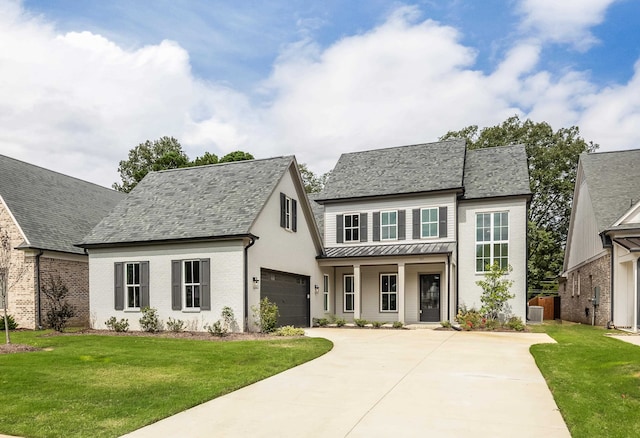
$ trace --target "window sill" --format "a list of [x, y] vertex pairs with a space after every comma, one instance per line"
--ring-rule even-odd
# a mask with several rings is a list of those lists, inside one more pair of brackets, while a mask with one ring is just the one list
[[126, 313], [140, 313], [141, 311], [141, 309], [139, 308], [130, 308], [122, 310], [124, 311], [122, 312]]
[[387, 314], [392, 313], [398, 313], [398, 310], [379, 310], [379, 313], [383, 313]]
[[182, 309], [182, 313], [199, 313], [202, 311], [198, 308], [195, 308], [191, 309]]

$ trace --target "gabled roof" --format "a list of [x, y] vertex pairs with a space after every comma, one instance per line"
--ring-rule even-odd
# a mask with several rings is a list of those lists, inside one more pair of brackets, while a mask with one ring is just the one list
[[124, 197], [122, 193], [14, 159], [0, 155], [0, 195], [26, 237], [26, 241], [19, 247], [56, 251], [79, 254], [84, 254], [83, 250], [74, 245], [100, 221]]
[[580, 157], [580, 163], [589, 191], [599, 233], [611, 228], [620, 217], [627, 212], [632, 205], [640, 200], [640, 149], [623, 151], [595, 153], [583, 153]]
[[494, 197], [525, 195], [531, 195], [526, 150], [524, 145], [514, 145], [510, 146], [493, 147], [471, 150], [467, 151], [464, 178], [464, 199], [474, 199]]
[[203, 239], [246, 236], [266, 202], [286, 172], [295, 162], [292, 156], [267, 159], [234, 162], [205, 166], [169, 170], [149, 173], [123, 201], [88, 234], [80, 245], [86, 247], [120, 244], [191, 239]]
[[323, 190], [317, 198], [318, 202], [346, 199], [450, 190], [461, 190], [463, 186], [463, 173], [466, 147], [464, 140], [449, 140], [440, 142], [342, 154]]
[[324, 240], [324, 210], [323, 206], [317, 203], [316, 200], [319, 194], [317, 193], [309, 193], [307, 196], [309, 200], [315, 221], [319, 232]]

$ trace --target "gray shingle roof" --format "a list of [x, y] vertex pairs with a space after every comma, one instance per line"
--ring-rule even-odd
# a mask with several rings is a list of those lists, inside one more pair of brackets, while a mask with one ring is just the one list
[[599, 233], [609, 229], [632, 205], [640, 201], [640, 150], [626, 150], [628, 151], [605, 152], [601, 153], [581, 154], [580, 161], [587, 182]]
[[82, 249], [74, 246], [124, 197], [122, 193], [4, 156], [0, 155], [0, 194], [28, 239], [21, 247], [25, 247], [79, 254], [85, 254]]
[[455, 243], [451, 242], [439, 243], [398, 244], [394, 245], [351, 246], [332, 247], [325, 249], [325, 255], [320, 258], [338, 258], [361, 257], [372, 257], [395, 256], [435, 254], [443, 254], [452, 253], [455, 249]]
[[440, 142], [342, 154], [325, 187], [318, 197], [318, 200], [333, 200], [364, 197], [461, 189], [463, 182], [463, 171], [465, 156], [465, 140], [449, 140]]
[[309, 193], [308, 196], [316, 224], [318, 228], [320, 235], [324, 238], [324, 207], [315, 201], [318, 197], [318, 193]]
[[248, 234], [254, 221], [285, 172], [293, 162], [293, 156], [258, 160], [243, 161], [197, 167], [154, 172], [147, 175], [125, 199], [84, 238], [83, 246], [126, 243], [235, 236]]
[[473, 199], [504, 196], [531, 195], [526, 150], [524, 145], [512, 145], [514, 146], [492, 147], [467, 151], [464, 180], [464, 199]]

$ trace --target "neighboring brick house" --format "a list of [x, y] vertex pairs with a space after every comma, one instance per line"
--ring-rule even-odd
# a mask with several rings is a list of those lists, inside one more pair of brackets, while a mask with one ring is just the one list
[[614, 152], [582, 154], [579, 159], [574, 196], [563, 269], [559, 292], [561, 299], [561, 317], [566, 320], [603, 326], [610, 322], [619, 327], [637, 331], [640, 324], [639, 311], [640, 276], [638, 267], [640, 251], [640, 149]]
[[11, 263], [9, 274], [7, 300], [8, 313], [12, 315], [20, 327], [32, 329], [42, 325], [48, 307], [40, 289], [48, 284], [52, 277], [60, 277], [69, 290], [69, 302], [76, 307], [76, 316], [70, 322], [75, 325], [88, 325], [90, 319], [88, 289], [88, 258], [83, 249], [74, 246], [124, 197], [121, 193], [87, 182], [4, 156], [0, 155], [0, 228], [8, 232], [12, 246]]

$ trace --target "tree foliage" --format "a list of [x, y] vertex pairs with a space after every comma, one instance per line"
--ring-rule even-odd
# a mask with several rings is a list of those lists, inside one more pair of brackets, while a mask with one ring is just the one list
[[487, 319], [497, 320], [499, 315], [507, 310], [507, 301], [516, 296], [509, 291], [514, 282], [503, 277], [512, 271], [512, 267], [502, 268], [496, 261], [485, 274], [484, 279], [476, 281], [476, 284], [483, 289], [480, 299], [482, 306], [480, 312], [485, 315]]
[[449, 131], [440, 139], [466, 138], [468, 149], [474, 149], [524, 143], [527, 152], [530, 178], [530, 185], [533, 195], [530, 208], [528, 232], [529, 248], [529, 288], [534, 289], [541, 289], [545, 279], [555, 278], [562, 268], [565, 246], [571, 212], [572, 199], [576, 176], [578, 159], [581, 153], [595, 151], [599, 145], [583, 140], [577, 126], [555, 130], [546, 122], [537, 123], [528, 119], [523, 121], [517, 116], [512, 116], [499, 125], [480, 129], [475, 125], [469, 126], [457, 131]]
[[45, 316], [45, 322], [46, 326], [51, 328], [58, 332], [62, 332], [67, 325], [69, 319], [76, 315], [76, 311], [75, 306], [71, 305], [67, 300], [69, 291], [65, 283], [59, 276], [55, 277], [51, 275], [47, 284], [43, 285], [42, 292], [47, 301], [48, 309]]
[[11, 247], [10, 238], [7, 231], [1, 228], [0, 229], [0, 299], [3, 305], [3, 317], [5, 332], [6, 343], [9, 344], [11, 343], [9, 331], [9, 322], [7, 313], [8, 289], [9, 270], [11, 259]]
[[122, 183], [113, 183], [112, 187], [116, 190], [127, 193], [131, 191], [149, 172], [179, 168], [255, 159], [251, 154], [241, 151], [231, 152], [220, 159], [214, 154], [206, 152], [201, 156], [192, 161], [183, 150], [181, 145], [177, 139], [166, 136], [152, 142], [148, 140], [129, 150], [128, 159], [120, 161], [118, 169]]
[[331, 172], [326, 173], [321, 175], [317, 175], [309, 169], [305, 163], [300, 163], [298, 167], [307, 193], [317, 193], [321, 191], [324, 187], [329, 177]]

